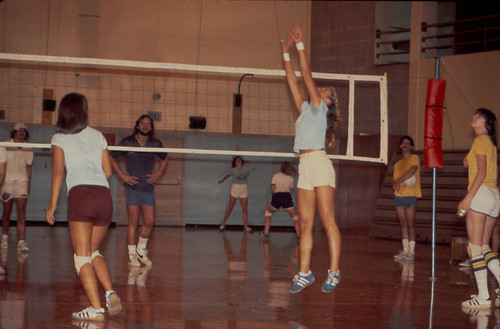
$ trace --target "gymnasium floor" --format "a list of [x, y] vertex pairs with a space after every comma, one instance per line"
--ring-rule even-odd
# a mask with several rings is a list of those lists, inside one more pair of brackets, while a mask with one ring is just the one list
[[[136, 269], [129, 273], [126, 250], [126, 227], [112, 227], [101, 251], [108, 261], [115, 285], [124, 305], [123, 312], [113, 317], [107, 316], [105, 323], [79, 323], [71, 321], [71, 312], [83, 309], [88, 303], [74, 270], [67, 229], [64, 225], [53, 227], [38, 225], [27, 227], [27, 240], [31, 249], [28, 256], [17, 256], [15, 226], [10, 229], [9, 250], [2, 250], [1, 260], [8, 274], [0, 279], [0, 328], [38, 328], [197, 328], [308, 328], [497, 328], [498, 309], [470, 314], [461, 311], [460, 302], [476, 291], [470, 271], [460, 271], [457, 265], [450, 265], [450, 245], [438, 245], [436, 249], [436, 279], [432, 287], [431, 272], [431, 248], [429, 244], [418, 244], [415, 262], [395, 262], [392, 257], [400, 248], [400, 242], [343, 234], [341, 268], [342, 282], [332, 294], [321, 293], [320, 288], [326, 274], [327, 262], [326, 243], [323, 232], [316, 232], [312, 260], [312, 269], [317, 278], [315, 283], [297, 295], [291, 295], [288, 291], [293, 275], [297, 269], [298, 244], [294, 232], [285, 230], [274, 230], [266, 243], [256, 233], [244, 235], [239, 227], [231, 227], [222, 234], [214, 228], [186, 228], [156, 227], [149, 246], [153, 267]], [[490, 291], [493, 295], [496, 285], [490, 274]]]

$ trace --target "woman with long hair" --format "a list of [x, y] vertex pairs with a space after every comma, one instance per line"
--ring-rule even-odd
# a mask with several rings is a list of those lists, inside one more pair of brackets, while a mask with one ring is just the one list
[[[463, 302], [462, 307], [468, 309], [491, 308], [491, 301], [488, 290], [487, 276], [488, 268], [500, 283], [499, 260], [488, 244], [500, 209], [499, 198], [499, 191], [497, 185], [497, 119], [489, 109], [479, 108], [473, 116], [471, 124], [475, 134], [473, 144], [464, 161], [464, 165], [468, 168], [468, 190], [466, 195], [458, 205], [457, 215], [461, 217], [466, 216], [466, 225], [468, 237], [468, 251], [478, 290], [478, 294]], [[497, 289], [497, 298], [495, 302], [498, 306], [499, 297]]]
[[297, 212], [293, 203], [293, 199], [291, 193], [294, 188], [294, 177], [298, 174], [295, 168], [290, 161], [283, 161], [280, 167], [280, 171], [274, 174], [271, 181], [271, 187], [272, 199], [265, 212], [265, 221], [264, 232], [259, 233], [259, 237], [268, 238], [270, 227], [272, 214], [282, 208], [287, 211], [293, 221], [295, 230], [297, 237], [300, 237], [300, 231]]
[[[310, 269], [310, 263], [313, 240], [312, 230], [315, 214], [316, 206], [327, 236], [329, 253], [329, 267], [326, 278], [321, 288], [323, 292], [328, 293], [332, 292], [340, 281], [339, 265], [341, 242], [340, 232], [335, 220], [335, 172], [331, 161], [326, 155], [325, 148], [333, 144], [336, 129], [340, 122], [337, 93], [333, 87], [317, 87], [313, 79], [302, 40], [302, 31], [298, 26], [294, 26], [290, 31], [287, 42], [281, 42], [286, 76], [294, 102], [300, 114], [296, 124], [296, 133], [294, 147], [294, 152], [300, 153], [299, 174], [297, 186], [297, 202], [299, 217], [301, 239], [300, 244], [300, 267], [299, 272], [295, 277], [290, 292], [296, 294], [314, 282], [315, 278]], [[295, 43], [299, 57], [301, 74], [309, 96], [309, 101], [304, 100], [300, 92], [296, 76], [290, 61], [289, 49], [292, 43]]]
[[88, 126], [87, 100], [82, 94], [71, 93], [64, 96], [59, 104], [57, 125], [58, 131], [52, 138], [53, 167], [52, 178], [51, 199], [46, 215], [47, 222], [52, 225], [55, 221], [54, 213], [56, 209], [65, 169], [68, 194], [68, 203], [67, 218], [72, 247], [74, 252], [74, 266], [91, 305], [83, 310], [72, 314], [73, 319], [84, 320], [104, 321], [104, 308], [102, 308], [98, 292], [98, 280], [104, 288], [106, 305], [110, 314], [114, 315], [121, 311], [122, 307], [120, 299], [113, 289], [111, 278], [106, 261], [99, 251], [99, 247], [107, 232], [112, 216], [113, 206], [108, 181], [112, 173], [112, 169], [107, 148], [107, 143], [102, 133]]
[[244, 166], [244, 159], [240, 156], [235, 156], [232, 161], [231, 168], [226, 173], [223, 178], [218, 181], [219, 185], [231, 176], [231, 187], [229, 199], [229, 203], [222, 222], [218, 230], [224, 231], [226, 223], [233, 209], [237, 199], [239, 199], [241, 204], [243, 221], [244, 223], [244, 232], [250, 232], [253, 230], [248, 225], [248, 197], [247, 179], [250, 173], [250, 169]]

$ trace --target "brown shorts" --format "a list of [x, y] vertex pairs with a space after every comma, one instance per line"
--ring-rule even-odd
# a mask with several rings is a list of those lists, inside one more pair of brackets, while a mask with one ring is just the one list
[[93, 223], [96, 226], [107, 226], [111, 221], [113, 210], [112, 198], [109, 190], [107, 187], [95, 185], [78, 185], [71, 189], [68, 196], [68, 208], [67, 213], [68, 221], [89, 222]]

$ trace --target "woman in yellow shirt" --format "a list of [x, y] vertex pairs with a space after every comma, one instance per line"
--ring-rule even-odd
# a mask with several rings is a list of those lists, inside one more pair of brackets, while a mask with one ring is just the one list
[[[479, 108], [474, 115], [471, 124], [476, 136], [472, 146], [464, 161], [464, 166], [468, 167], [468, 173], [469, 181], [467, 194], [459, 204], [457, 215], [461, 217], [466, 215], [466, 226], [469, 240], [468, 251], [478, 289], [478, 293], [462, 303], [463, 308], [470, 309], [491, 308], [491, 303], [487, 282], [488, 268], [500, 283], [499, 260], [490, 248], [489, 243], [494, 225], [500, 209], [499, 198], [499, 191], [497, 187], [497, 121], [495, 115], [488, 109]], [[497, 306], [499, 302], [498, 290], [496, 302]]]

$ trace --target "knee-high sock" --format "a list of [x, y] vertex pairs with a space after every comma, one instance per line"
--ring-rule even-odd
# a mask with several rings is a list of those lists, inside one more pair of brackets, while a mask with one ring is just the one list
[[483, 245], [482, 247], [484, 260], [485, 260], [487, 267], [495, 277], [498, 283], [500, 284], [500, 262], [496, 254], [490, 249], [489, 245]]
[[[487, 283], [487, 273], [488, 275], [486, 263], [482, 254], [480, 254], [475, 256], [471, 256], [471, 263], [475, 278], [478, 290], [478, 297], [481, 299], [488, 299], [489, 295]], [[471, 249], [476, 249], [472, 247], [475, 245], [471, 245]], [[480, 248], [480, 246], [476, 246]], [[474, 255], [474, 253], [471, 254]]]

